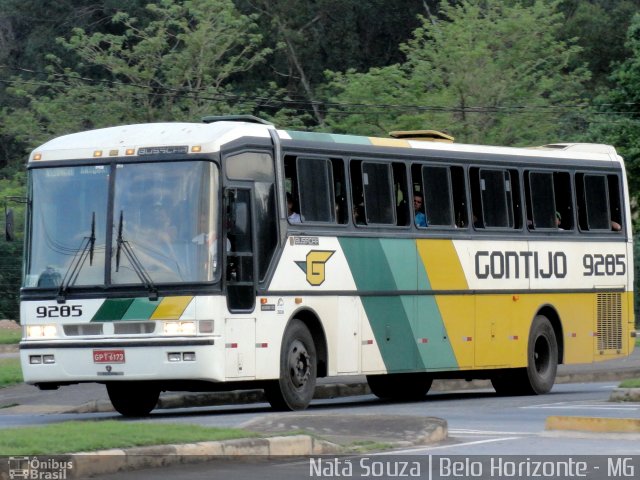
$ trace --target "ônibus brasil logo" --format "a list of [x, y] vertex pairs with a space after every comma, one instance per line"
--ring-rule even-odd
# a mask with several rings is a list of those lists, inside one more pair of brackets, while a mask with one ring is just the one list
[[67, 472], [73, 469], [73, 462], [67, 459], [61, 460], [55, 458], [21, 457], [12, 456], [8, 458], [9, 470], [9, 476], [11, 480], [16, 479], [51, 480], [64, 480], [68, 478]]

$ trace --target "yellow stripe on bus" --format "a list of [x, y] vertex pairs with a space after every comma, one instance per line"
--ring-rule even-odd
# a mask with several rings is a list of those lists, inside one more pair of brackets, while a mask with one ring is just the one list
[[411, 148], [410, 144], [407, 140], [393, 139], [392, 138], [386, 139], [388, 138], [369, 137], [369, 139], [373, 145], [377, 146], [398, 147]]
[[468, 290], [468, 285], [457, 252], [451, 240], [417, 240], [417, 248], [425, 268], [432, 290]]
[[[473, 338], [475, 334], [472, 322], [464, 319], [474, 319], [475, 299], [470, 295], [465, 294], [461, 295], [439, 295], [435, 297], [447, 334], [450, 343], [459, 369], [473, 368], [474, 362], [474, 345]], [[451, 240], [429, 239], [431, 240], [417, 240], [417, 249], [427, 274], [431, 289], [436, 290], [457, 290], [465, 293], [468, 289], [468, 284], [456, 250]]]
[[178, 297], [165, 297], [158, 306], [151, 317], [151, 320], [178, 320], [194, 297], [192, 296], [180, 296]]

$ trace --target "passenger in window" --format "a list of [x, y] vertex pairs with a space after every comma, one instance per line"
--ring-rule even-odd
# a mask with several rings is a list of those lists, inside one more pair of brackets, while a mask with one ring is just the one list
[[427, 219], [425, 214], [423, 211], [424, 206], [423, 205], [423, 197], [421, 193], [416, 192], [414, 195], [414, 199], [415, 223], [417, 227], [427, 227], [428, 225]]
[[365, 220], [364, 205], [361, 203], [354, 207], [353, 211], [354, 223], [357, 225], [363, 225], [367, 222]]
[[562, 220], [560, 212], [556, 211], [555, 214], [555, 222], [556, 228], [560, 230], [564, 230], [564, 229], [561, 224]]
[[621, 231], [622, 228], [620, 223], [616, 222], [612, 220], [611, 221], [611, 227], [613, 231]]
[[293, 199], [291, 193], [287, 192], [286, 195], [287, 199], [288, 215], [288, 221], [291, 223], [301, 223], [301, 218], [300, 214], [294, 211], [293, 206]]

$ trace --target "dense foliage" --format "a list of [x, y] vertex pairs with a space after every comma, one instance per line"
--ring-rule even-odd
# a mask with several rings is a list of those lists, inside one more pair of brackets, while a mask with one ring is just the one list
[[[0, 197], [25, 195], [24, 159], [32, 148], [52, 137], [69, 132], [123, 123], [198, 119], [205, 114], [255, 114], [286, 128], [382, 135], [391, 130], [429, 128], [448, 131], [460, 142], [513, 145], [531, 145], [562, 141], [590, 141], [614, 144], [627, 160], [633, 197], [637, 198], [640, 191], [640, 129], [636, 128], [640, 109], [640, 3], [631, 0], [335, 0], [0, 0]], [[0, 243], [0, 317], [16, 317], [21, 251], [20, 242]], [[22, 205], [17, 203], [17, 220], [23, 218]]]

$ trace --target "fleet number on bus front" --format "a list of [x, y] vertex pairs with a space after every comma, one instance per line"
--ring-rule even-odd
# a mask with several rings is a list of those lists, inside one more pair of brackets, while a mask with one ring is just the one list
[[36, 312], [36, 316], [39, 318], [43, 318], [47, 317], [52, 318], [56, 318], [63, 317], [61, 318], [72, 317], [78, 317], [82, 316], [82, 307], [79, 305], [75, 305], [71, 306], [67, 305], [60, 306], [41, 306], [37, 307]]
[[615, 275], [620, 276], [626, 274], [625, 254], [608, 254], [604, 255], [600, 254], [585, 254], [583, 258], [584, 276], [611, 276]]

